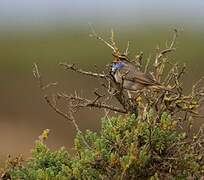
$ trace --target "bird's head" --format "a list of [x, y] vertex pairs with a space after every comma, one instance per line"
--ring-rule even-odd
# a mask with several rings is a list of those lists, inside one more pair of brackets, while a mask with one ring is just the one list
[[119, 62], [115, 62], [112, 66], [112, 72], [115, 73], [117, 71], [122, 69], [125, 65], [126, 64], [122, 61], [117, 61]]
[[115, 53], [111, 54], [113, 55], [115, 60], [113, 61], [115, 62], [120, 61], [124, 61], [122, 60], [127, 61], [128, 61], [128, 58], [126, 54]]

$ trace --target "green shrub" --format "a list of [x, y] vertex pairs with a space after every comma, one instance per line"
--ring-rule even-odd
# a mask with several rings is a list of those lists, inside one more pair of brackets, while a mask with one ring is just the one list
[[176, 119], [172, 119], [167, 113], [163, 113], [159, 122], [155, 122], [155, 116], [152, 109], [147, 113], [146, 120], [141, 117], [136, 118], [132, 115], [113, 117], [109, 119], [105, 118], [102, 121], [102, 126], [100, 134], [87, 130], [82, 139], [82, 134], [78, 133], [75, 139], [75, 147], [76, 153], [72, 156], [63, 148], [53, 152], [45, 145], [46, 133], [44, 131], [45, 138], [38, 140], [32, 152], [32, 157], [25, 163], [8, 161], [4, 174], [9, 175], [13, 179], [26, 179], [33, 180], [37, 179], [41, 180], [48, 179], [131, 179], [186, 179], [190, 178], [195, 179], [200, 179], [204, 172], [204, 159], [201, 137], [197, 134], [198, 136], [191, 139], [187, 136], [185, 132], [178, 132], [178, 123]]

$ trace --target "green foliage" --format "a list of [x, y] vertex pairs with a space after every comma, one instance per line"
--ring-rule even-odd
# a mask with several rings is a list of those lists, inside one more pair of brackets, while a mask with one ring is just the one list
[[9, 167], [9, 172], [12, 179], [26, 179], [33, 180], [40, 179], [38, 180], [51, 179], [62, 179], [66, 177], [67, 177], [67, 173], [69, 173], [69, 166], [71, 165], [69, 162], [69, 156], [67, 151], [63, 148], [59, 149], [58, 151], [52, 152], [50, 151], [42, 141], [37, 141], [35, 147], [32, 151], [32, 158], [27, 161], [26, 167], [22, 166]]
[[45, 145], [44, 141], [47, 137], [47, 133], [43, 133], [32, 151], [32, 156], [27, 162], [23, 162], [19, 159], [15, 161], [8, 161], [4, 170], [4, 177], [9, 176], [13, 179], [25, 179], [33, 180], [37, 179], [41, 180], [48, 179], [115, 179], [187, 179], [200, 179], [204, 172], [204, 159], [202, 143], [203, 139], [201, 134], [197, 134], [193, 138], [187, 137], [186, 132], [178, 130], [179, 126], [178, 120], [174, 119], [167, 113], [163, 113], [158, 121], [156, 114], [151, 108], [144, 116], [140, 116], [136, 118], [132, 115], [128, 115], [108, 118], [103, 118], [101, 132], [98, 134], [88, 130], [83, 134], [79, 131], [75, 139], [75, 147], [76, 153], [72, 156], [63, 148], [53, 152]]

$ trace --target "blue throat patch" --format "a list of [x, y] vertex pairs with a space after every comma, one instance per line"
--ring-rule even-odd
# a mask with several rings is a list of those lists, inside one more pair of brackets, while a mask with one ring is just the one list
[[112, 72], [114, 72], [114, 73], [118, 70], [122, 69], [125, 65], [123, 62], [121, 62], [114, 64], [112, 67]]

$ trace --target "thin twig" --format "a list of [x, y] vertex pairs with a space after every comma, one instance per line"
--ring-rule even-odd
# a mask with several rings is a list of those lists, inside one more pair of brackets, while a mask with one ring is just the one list
[[58, 63], [66, 69], [69, 69], [78, 73], [79, 73], [90, 76], [100, 78], [105, 78], [106, 75], [105, 74], [95, 73], [90, 71], [86, 71], [75, 67], [75, 64], [60, 63]]
[[108, 42], [103, 39], [103, 38], [98, 35], [91, 24], [89, 24], [92, 34], [91, 32], [90, 37], [94, 37], [99, 40], [103, 42], [104, 43], [109, 47], [115, 52], [117, 52], [117, 51], [114, 46], [113, 46]]
[[58, 94], [59, 98], [60, 97], [66, 98], [69, 102], [69, 100], [74, 100], [75, 102], [79, 102], [74, 105], [75, 108], [84, 107], [92, 107], [102, 109], [106, 109], [117, 112], [122, 113], [127, 113], [127, 111], [123, 109], [119, 108], [115, 106], [108, 105], [103, 102], [98, 102], [99, 98], [103, 97], [101, 95], [96, 97], [94, 100], [90, 100], [85, 98], [80, 97], [77, 95], [71, 96], [73, 95], [62, 94]]
[[90, 149], [90, 147], [86, 141], [83, 135], [82, 134], [82, 133], [78, 126], [72, 113], [70, 112], [72, 111], [67, 112], [70, 114], [67, 114], [63, 112], [52, 103], [47, 95], [44, 96], [44, 97], [47, 103], [55, 112], [69, 121], [72, 122], [72, 123], [74, 126], [76, 130], [76, 132], [80, 133], [82, 139], [84, 143], [87, 147], [88, 148]]

